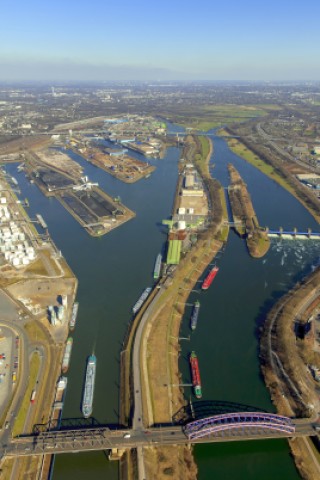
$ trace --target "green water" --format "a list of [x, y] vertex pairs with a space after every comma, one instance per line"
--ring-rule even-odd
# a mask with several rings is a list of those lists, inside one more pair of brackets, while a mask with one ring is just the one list
[[[116, 423], [118, 419], [119, 371], [119, 356], [123, 339], [131, 319], [130, 309], [144, 288], [153, 284], [152, 275], [155, 257], [165, 247], [166, 231], [160, 224], [171, 212], [177, 177], [178, 149], [171, 148], [164, 159], [151, 161], [157, 168], [150, 178], [131, 185], [126, 185], [75, 156], [85, 167], [85, 173], [113, 196], [120, 195], [123, 202], [137, 213], [136, 218], [100, 239], [90, 237], [55, 199], [47, 199], [12, 166], [8, 168], [18, 180], [24, 197], [30, 200], [30, 214], [42, 213], [54, 241], [63, 253], [79, 280], [78, 300], [80, 304], [68, 381], [68, 386], [64, 412], [64, 418], [81, 417], [80, 405], [86, 357], [94, 350], [97, 357], [97, 372], [93, 416], [100, 422]], [[192, 347], [198, 354], [203, 387], [203, 400], [220, 400], [253, 406], [272, 411], [269, 395], [260, 376], [258, 356], [258, 330], [265, 313], [273, 302], [319, 261], [319, 247], [315, 242], [273, 242], [270, 251], [264, 259], [254, 260], [248, 256], [244, 242], [231, 231], [226, 251], [218, 261], [220, 270], [208, 292], [191, 295], [191, 300], [200, 299], [201, 307], [197, 329], [189, 342], [183, 343], [180, 366], [187, 384], [191, 380], [186, 356]], [[199, 479], [235, 479], [248, 480], [278, 478], [292, 480], [299, 478], [285, 441], [261, 441], [195, 447], [195, 455], [199, 470]], [[247, 184], [261, 224], [276, 227], [280, 226], [318, 229], [317, 224], [303, 207], [291, 196], [276, 184], [230, 151], [223, 140], [216, 138], [212, 161], [215, 165], [212, 174], [226, 186], [228, 181], [226, 165], [230, 161], [237, 167]], [[99, 478], [117, 479], [118, 475], [117, 463], [108, 462], [102, 452], [88, 454], [72, 454], [56, 456], [53, 480]], [[189, 334], [188, 322], [190, 310], [187, 310], [181, 329], [182, 334]], [[188, 399], [191, 393], [187, 387], [184, 393]]]

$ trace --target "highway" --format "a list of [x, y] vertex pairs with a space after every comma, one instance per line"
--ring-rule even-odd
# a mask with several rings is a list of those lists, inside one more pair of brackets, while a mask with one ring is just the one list
[[315, 427], [320, 425], [308, 419], [302, 419], [294, 422], [296, 430], [293, 435], [283, 432], [275, 432], [265, 429], [259, 429], [250, 427], [221, 432], [197, 439], [189, 440], [181, 426], [174, 427], [170, 426], [153, 428], [145, 430], [130, 430], [126, 429], [112, 430], [106, 427], [59, 431], [50, 431], [36, 435], [23, 436], [13, 440], [7, 445], [2, 445], [2, 453], [6, 456], [20, 456], [41, 455], [45, 453], [56, 454], [70, 452], [81, 452], [114, 449], [129, 449], [149, 446], [208, 443], [238, 441], [287, 438], [316, 435]]
[[[143, 420], [142, 388], [141, 383], [141, 375], [143, 371], [141, 363], [141, 344], [143, 337], [144, 328], [148, 321], [153, 309], [161, 294], [163, 287], [160, 287], [156, 295], [147, 308], [141, 319], [135, 335], [134, 341], [132, 363], [133, 382], [134, 394], [134, 410], [132, 424], [133, 432], [138, 432], [138, 433], [144, 429]], [[146, 478], [145, 468], [143, 456], [143, 450], [141, 446], [137, 446], [138, 474], [139, 480], [142, 480]]]

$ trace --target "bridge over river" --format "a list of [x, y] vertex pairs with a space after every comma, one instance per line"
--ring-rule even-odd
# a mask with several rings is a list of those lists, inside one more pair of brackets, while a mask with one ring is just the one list
[[12, 457], [49, 454], [55, 454], [71, 452], [75, 453], [80, 452], [103, 450], [116, 450], [129, 449], [148, 446], [208, 443], [219, 442], [242, 441], [265, 439], [287, 438], [316, 435], [317, 424], [310, 419], [292, 419], [274, 414], [270, 414], [262, 412], [238, 412], [213, 416], [191, 421], [183, 426], [161, 425], [146, 429], [112, 429], [105, 426], [92, 427], [64, 430], [55, 430], [36, 433], [32, 435], [24, 435], [14, 439], [7, 444], [1, 446], [1, 456]]

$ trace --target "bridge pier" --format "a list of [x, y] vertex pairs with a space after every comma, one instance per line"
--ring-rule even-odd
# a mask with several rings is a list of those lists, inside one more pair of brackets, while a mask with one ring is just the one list
[[124, 449], [113, 448], [109, 450], [108, 455], [108, 459], [111, 461], [119, 461], [122, 457], [126, 450]]

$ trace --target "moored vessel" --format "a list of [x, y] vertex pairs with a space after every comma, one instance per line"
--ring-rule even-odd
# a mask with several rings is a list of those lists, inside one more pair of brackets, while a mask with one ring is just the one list
[[157, 256], [154, 268], [154, 272], [153, 275], [154, 279], [158, 279], [160, 275], [161, 270], [162, 256], [160, 253]]
[[200, 302], [198, 301], [197, 300], [194, 304], [190, 320], [190, 328], [193, 330], [195, 330], [197, 325], [198, 318], [200, 307]]
[[192, 379], [192, 382], [194, 393], [197, 399], [202, 397], [202, 390], [200, 374], [199, 369], [198, 361], [196, 353], [193, 350], [190, 355], [190, 363]]
[[66, 373], [69, 367], [70, 360], [71, 356], [71, 352], [73, 343], [73, 338], [71, 337], [69, 337], [66, 344], [62, 362], [62, 373]]
[[203, 282], [202, 286], [202, 290], [207, 290], [210, 286], [212, 282], [217, 274], [219, 270], [220, 269], [216, 266], [214, 266], [210, 271]]
[[135, 304], [132, 309], [133, 314], [136, 314], [140, 309], [145, 301], [148, 297], [152, 289], [151, 287], [147, 287], [143, 292], [136, 303]]
[[91, 415], [93, 408], [94, 386], [95, 382], [96, 368], [96, 360], [97, 362], [96, 356], [93, 354], [88, 357], [87, 362], [85, 381], [82, 402], [82, 412], [84, 417], [87, 418]]
[[80, 303], [76, 302], [73, 304], [71, 318], [69, 324], [69, 326], [70, 330], [74, 330], [77, 318], [77, 316], [79, 304]]

